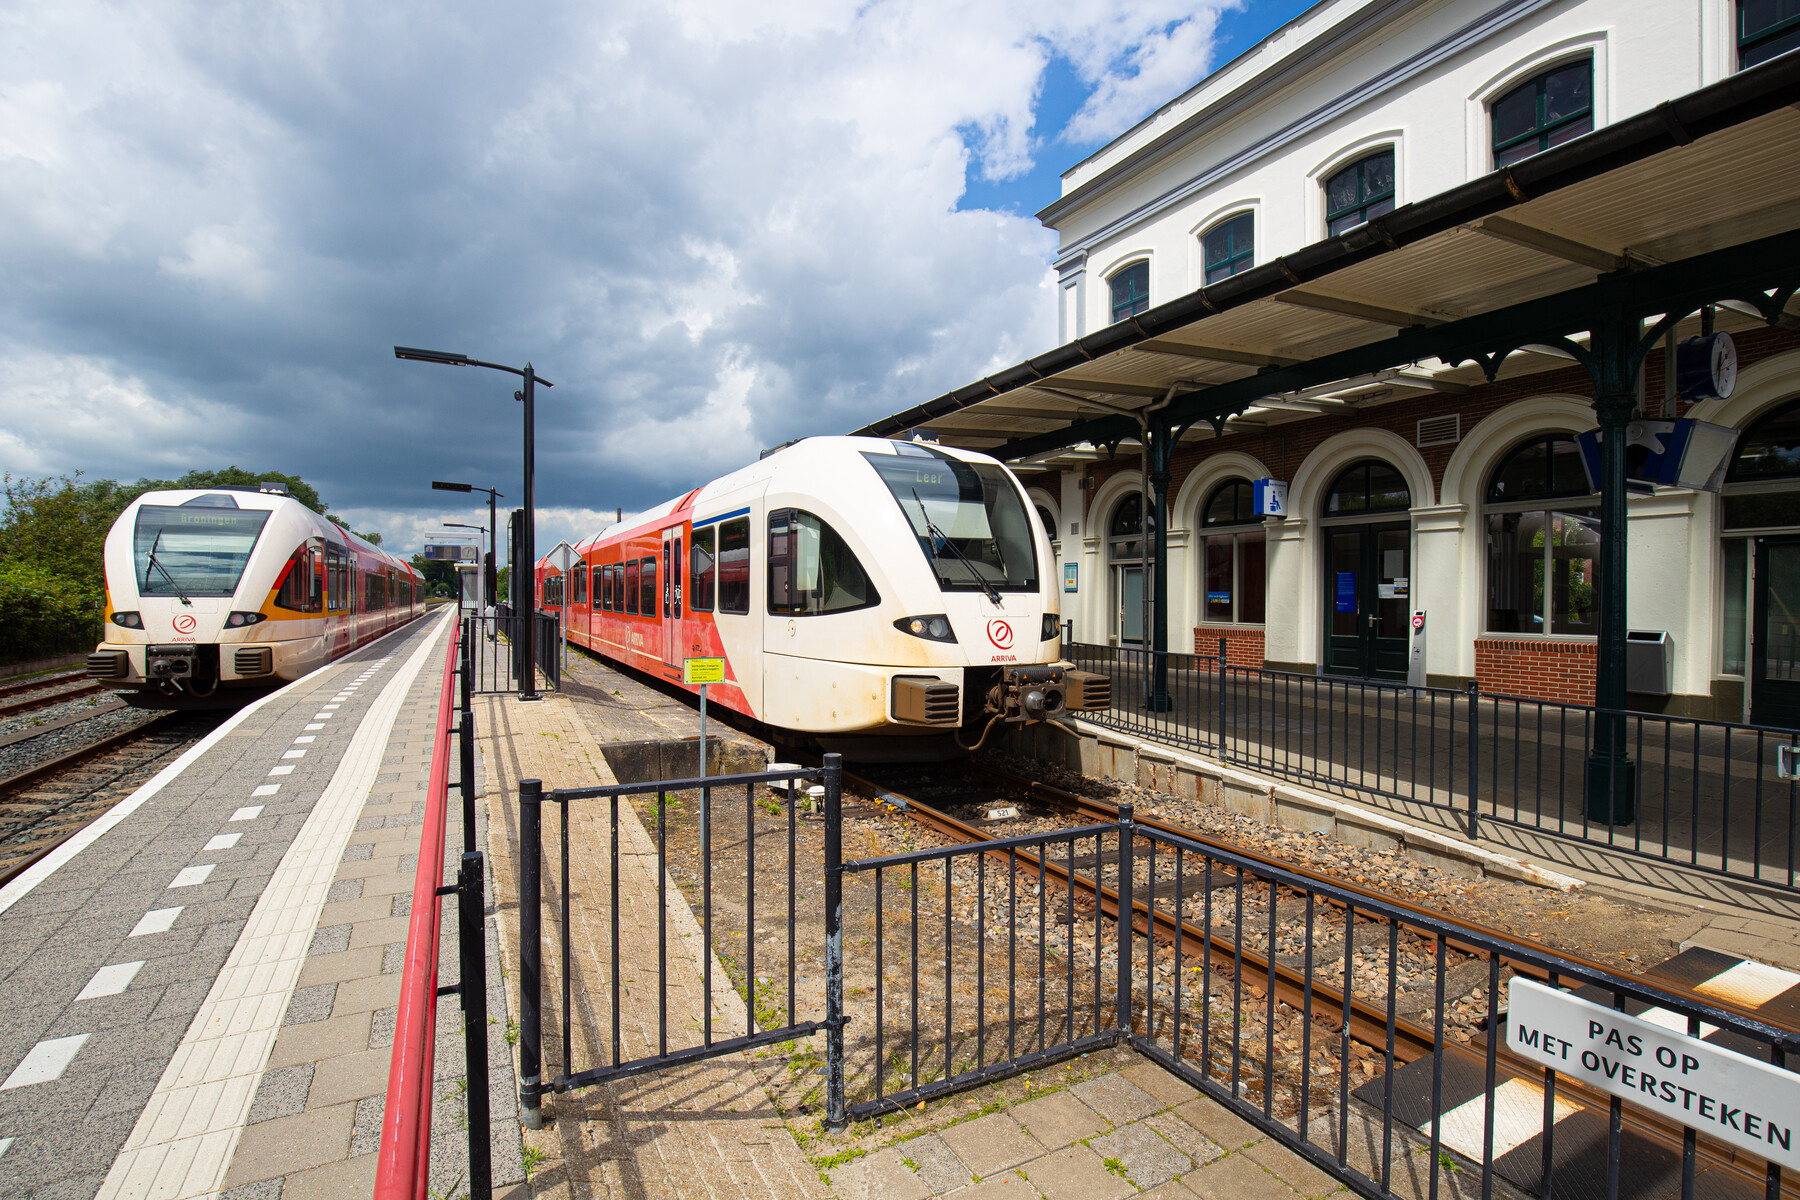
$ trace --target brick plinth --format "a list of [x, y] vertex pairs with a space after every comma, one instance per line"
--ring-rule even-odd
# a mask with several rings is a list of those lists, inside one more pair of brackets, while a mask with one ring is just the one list
[[1482, 691], [1546, 700], [1582, 704], [1593, 704], [1597, 647], [1593, 640], [1567, 640], [1536, 638], [1484, 637], [1475, 640], [1476, 678]]
[[1201, 626], [1194, 629], [1194, 653], [1216, 657], [1220, 638], [1226, 641], [1226, 664], [1236, 667], [1259, 668], [1264, 664], [1264, 629], [1259, 627], [1217, 626]]

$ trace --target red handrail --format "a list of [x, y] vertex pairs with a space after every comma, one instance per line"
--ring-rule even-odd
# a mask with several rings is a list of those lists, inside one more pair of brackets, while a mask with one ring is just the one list
[[424, 818], [402, 975], [374, 1194], [375, 1200], [424, 1200], [427, 1194], [440, 930], [440, 898], [436, 892], [443, 874], [454, 682], [461, 628], [453, 624], [440, 692]]

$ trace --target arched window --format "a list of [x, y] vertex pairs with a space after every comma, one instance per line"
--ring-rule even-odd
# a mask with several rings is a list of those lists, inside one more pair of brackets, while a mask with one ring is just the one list
[[1371, 154], [1331, 175], [1325, 182], [1326, 217], [1329, 234], [1337, 236], [1395, 208], [1394, 149], [1390, 146]]
[[1598, 498], [1591, 494], [1576, 442], [1570, 434], [1559, 433], [1535, 437], [1514, 448], [1495, 468], [1485, 493], [1484, 512], [1487, 528], [1487, 631], [1506, 634], [1592, 635], [1596, 632], [1600, 533]]
[[1141, 493], [1132, 493], [1124, 498], [1115, 509], [1108, 531], [1109, 560], [1116, 562], [1134, 562], [1142, 559], [1145, 548], [1143, 542], [1145, 530], [1144, 523], [1143, 498]]
[[1591, 57], [1561, 65], [1517, 86], [1491, 103], [1490, 110], [1495, 167], [1504, 167], [1593, 130], [1593, 73]]
[[1795, 0], [1737, 0], [1738, 40], [1740, 69], [1752, 67], [1800, 46], [1800, 3]]
[[1240, 478], [1226, 481], [1215, 488], [1201, 508], [1202, 619], [1210, 623], [1262, 624], [1266, 616], [1266, 553], [1262, 519], [1254, 514], [1253, 487], [1249, 480]]
[[1048, 508], [1042, 505], [1035, 505], [1035, 511], [1050, 541], [1056, 541], [1058, 536], [1055, 520]]
[[1254, 218], [1253, 213], [1245, 212], [1221, 222], [1203, 235], [1204, 263], [1204, 283], [1210, 285], [1254, 266], [1253, 244]]
[[1324, 513], [1327, 518], [1407, 509], [1411, 506], [1410, 491], [1404, 478], [1393, 466], [1377, 460], [1364, 460], [1350, 466], [1339, 474], [1327, 496]]
[[1145, 311], [1149, 306], [1149, 265], [1147, 261], [1139, 261], [1114, 274], [1110, 279], [1112, 319], [1115, 323]]

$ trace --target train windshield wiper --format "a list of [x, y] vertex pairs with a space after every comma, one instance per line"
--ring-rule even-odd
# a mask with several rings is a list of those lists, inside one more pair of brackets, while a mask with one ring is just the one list
[[[1001, 606], [1003, 601], [998, 589], [982, 576], [972, 561], [968, 559], [947, 535], [933, 523], [915, 488], [912, 493], [919, 508], [927, 531], [939, 545], [949, 548], [956, 558], [964, 564], [972, 578], [994, 604]], [[934, 559], [936, 555], [936, 546], [934, 546]]]
[[[159, 530], [147, 555], [147, 565], [159, 571], [181, 601], [184, 606], [192, 607], [192, 602], [174, 578], [160, 562], [156, 555], [156, 548], [160, 543], [161, 531]], [[147, 587], [149, 581], [149, 575], [147, 570], [144, 582]]]

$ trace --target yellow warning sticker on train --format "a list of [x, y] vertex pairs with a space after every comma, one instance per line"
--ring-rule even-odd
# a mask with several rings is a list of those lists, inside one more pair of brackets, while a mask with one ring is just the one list
[[721, 657], [692, 657], [683, 659], [683, 682], [688, 685], [709, 684], [719, 684], [725, 681], [725, 659]]

